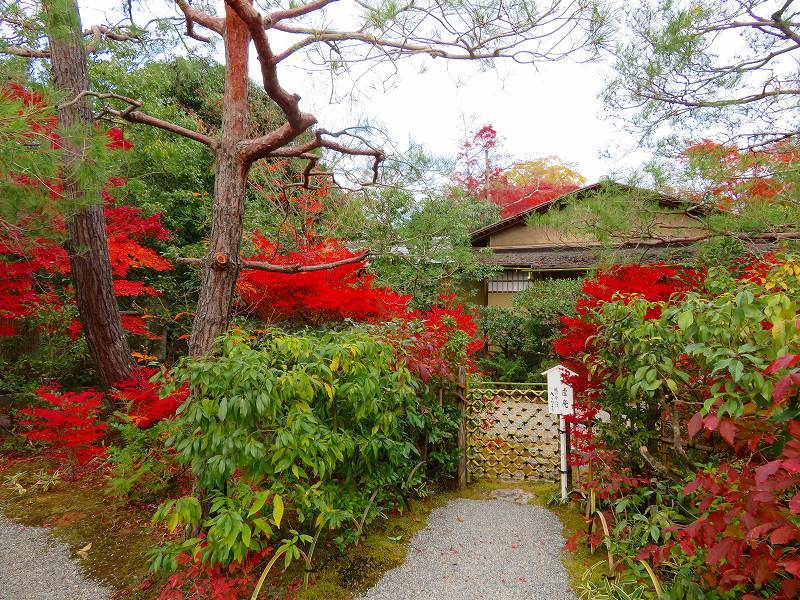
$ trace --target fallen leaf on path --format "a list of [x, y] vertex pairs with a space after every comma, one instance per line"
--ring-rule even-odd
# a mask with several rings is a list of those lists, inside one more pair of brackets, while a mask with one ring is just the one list
[[93, 547], [91, 542], [85, 546], [77, 551], [76, 554], [77, 554], [84, 558], [87, 558], [89, 550]]

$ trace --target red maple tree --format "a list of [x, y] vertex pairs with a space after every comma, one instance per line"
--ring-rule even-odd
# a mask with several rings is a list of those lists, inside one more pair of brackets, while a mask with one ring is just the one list
[[105, 435], [106, 425], [97, 421], [102, 404], [103, 395], [93, 390], [60, 393], [55, 389], [39, 388], [35, 392], [45, 406], [23, 409], [19, 412], [24, 417], [19, 424], [28, 428], [24, 433], [28, 441], [45, 444], [49, 455], [64, 462], [74, 474], [94, 458], [105, 453], [105, 447], [99, 443]]
[[707, 183], [703, 188], [703, 194], [709, 194], [719, 206], [726, 209], [737, 208], [749, 204], [780, 202], [782, 197], [789, 198], [796, 194], [797, 183], [795, 174], [800, 157], [800, 147], [792, 140], [754, 149], [744, 149], [708, 140], [704, 140], [686, 147], [684, 157], [690, 172], [703, 178]]
[[158, 373], [158, 369], [149, 367], [141, 367], [134, 370], [128, 379], [116, 383], [111, 395], [116, 405], [121, 407], [131, 421], [138, 427], [144, 429], [173, 416], [178, 408], [189, 397], [189, 389], [186, 383], [176, 390], [162, 397], [161, 383], [154, 383], [150, 380]]
[[[56, 179], [6, 173], [1, 175], [25, 192], [46, 198], [28, 214], [19, 216], [19, 222], [13, 225], [3, 222], [4, 227], [0, 228], [0, 336], [16, 335], [18, 320], [35, 315], [44, 309], [59, 310], [67, 303], [73, 302], [67, 280], [70, 273], [69, 254], [59, 242], [66, 232], [60, 201], [61, 183]], [[169, 239], [170, 233], [163, 226], [160, 215], [143, 216], [141, 209], [119, 203], [111, 191], [125, 185], [125, 178], [111, 177], [102, 192], [108, 235], [108, 244], [116, 296], [155, 296], [160, 293], [153, 287], [128, 278], [131, 269], [146, 268], [158, 271], [171, 269], [172, 265], [146, 244], [150, 241]], [[55, 131], [56, 119], [45, 110], [48, 106], [42, 95], [14, 84], [9, 84], [0, 90], [0, 98], [14, 99], [27, 108], [19, 114], [26, 127], [18, 135], [42, 137], [54, 148], [58, 148], [59, 136]], [[105, 132], [107, 138], [106, 147], [116, 150], [128, 150], [133, 147], [119, 128], [112, 128]], [[152, 337], [140, 315], [126, 314], [122, 316], [123, 326], [132, 333]], [[74, 321], [67, 327], [70, 335], [77, 336], [81, 328], [80, 322]], [[47, 236], [29, 233], [28, 225], [37, 225], [29, 230], [47, 229]]]
[[[265, 321], [294, 321], [316, 325], [343, 320], [347, 318], [359, 321], [387, 320], [406, 313], [409, 297], [375, 285], [374, 276], [365, 273], [366, 259], [324, 270], [288, 273], [245, 270], [240, 277], [236, 288], [249, 309]], [[270, 262], [274, 264], [306, 266], [329, 263], [359, 256], [339, 241], [333, 239], [305, 242], [296, 250], [279, 254], [280, 248], [256, 232], [253, 239], [260, 251], [248, 259]]]
[[576, 190], [580, 186], [569, 184], [555, 184], [542, 180], [534, 181], [522, 186], [511, 183], [504, 176], [500, 175], [491, 180], [489, 188], [480, 192], [479, 197], [484, 197], [501, 208], [501, 217], [505, 218], [519, 214], [528, 210], [542, 205]]
[[550, 181], [542, 178], [532, 178], [521, 185], [511, 180], [506, 172], [498, 163], [497, 153], [500, 143], [497, 131], [490, 123], [479, 129], [461, 144], [458, 159], [461, 169], [452, 175], [457, 186], [465, 193], [481, 200], [488, 200], [499, 207], [502, 218], [514, 216], [576, 190], [579, 186], [574, 184]]

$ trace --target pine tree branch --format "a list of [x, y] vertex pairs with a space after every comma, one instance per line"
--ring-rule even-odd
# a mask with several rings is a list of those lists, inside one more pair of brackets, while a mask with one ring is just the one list
[[78, 101], [83, 97], [90, 96], [100, 99], [115, 99], [120, 100], [128, 104], [127, 108], [119, 110], [106, 105], [102, 110], [101, 115], [108, 114], [127, 121], [152, 126], [202, 143], [213, 149], [217, 147], [217, 140], [196, 131], [171, 122], [154, 117], [138, 110], [143, 105], [142, 101], [133, 99], [119, 94], [111, 93], [101, 93], [85, 90], [61, 107], [68, 106]]
[[221, 36], [224, 36], [225, 21], [221, 18], [210, 15], [191, 6], [187, 0], [176, 0], [176, 3], [184, 15], [186, 22], [187, 35], [199, 41], [208, 43], [211, 39], [194, 31], [194, 23], [214, 32]]
[[[86, 53], [92, 53], [97, 50], [102, 39], [105, 38], [117, 41], [142, 41], [139, 36], [129, 34], [105, 25], [96, 25], [83, 31], [84, 36], [91, 39], [85, 46]], [[5, 54], [17, 56], [25, 58], [50, 58], [50, 52], [48, 48], [40, 49], [28, 48], [16, 45], [11, 45], [4, 47], [0, 47], [0, 54]], [[8, 19], [2, 19], [2, 21], [8, 21]]]
[[282, 20], [296, 18], [321, 9], [330, 4], [339, 0], [316, 0], [291, 9], [274, 11], [265, 16], [263, 20], [263, 25], [265, 29], [269, 29]]
[[[344, 265], [357, 263], [363, 261], [371, 254], [369, 250], [357, 255], [336, 261], [313, 265], [307, 265], [295, 264], [283, 265], [266, 262], [241, 259], [239, 263], [242, 269], [247, 269], [290, 274], [319, 271], [332, 269]], [[182, 264], [201, 266], [204, 262], [204, 259], [199, 258], [179, 257], [174, 260]], [[226, 257], [222, 256], [217, 256], [214, 263], [220, 265], [215, 268], [227, 268], [228, 261]]]

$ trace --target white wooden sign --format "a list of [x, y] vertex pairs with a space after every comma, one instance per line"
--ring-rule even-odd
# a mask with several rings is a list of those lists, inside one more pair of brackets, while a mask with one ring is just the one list
[[562, 365], [557, 365], [542, 373], [547, 376], [548, 400], [548, 412], [561, 415], [569, 414], [573, 414], [573, 391], [572, 386], [563, 382], [563, 375], [574, 375], [576, 374]]
[[568, 427], [563, 415], [573, 415], [573, 387], [563, 382], [563, 376], [576, 374], [562, 365], [557, 365], [542, 373], [547, 376], [548, 400], [548, 412], [559, 415], [560, 466], [561, 492], [562, 501], [566, 501], [568, 497], [568, 470], [570, 445], [567, 433]]

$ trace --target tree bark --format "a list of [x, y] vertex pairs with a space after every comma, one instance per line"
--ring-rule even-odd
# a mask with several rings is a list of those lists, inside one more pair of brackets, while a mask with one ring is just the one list
[[236, 282], [241, 269], [240, 250], [242, 238], [247, 179], [250, 166], [244, 158], [241, 145], [247, 138], [249, 125], [248, 116], [248, 53], [251, 39], [247, 26], [226, 3], [225, 35], [226, 71], [225, 87], [222, 106], [222, 131], [216, 151], [216, 172], [210, 241], [205, 259], [199, 298], [189, 345], [190, 355], [202, 355], [211, 351], [215, 339], [225, 332], [229, 322]]
[[[69, 256], [76, 301], [90, 354], [102, 384], [108, 386], [128, 376], [133, 366], [114, 291], [103, 205], [98, 190], [97, 197], [90, 197], [81, 190], [78, 174], [84, 160], [88, 141], [92, 136], [93, 118], [86, 96], [73, 103], [67, 103], [59, 109], [58, 115], [63, 153], [62, 157], [63, 197], [66, 207], [67, 249]], [[44, 0], [53, 82], [69, 101], [89, 88], [88, 69], [78, 8], [76, 0]]]

